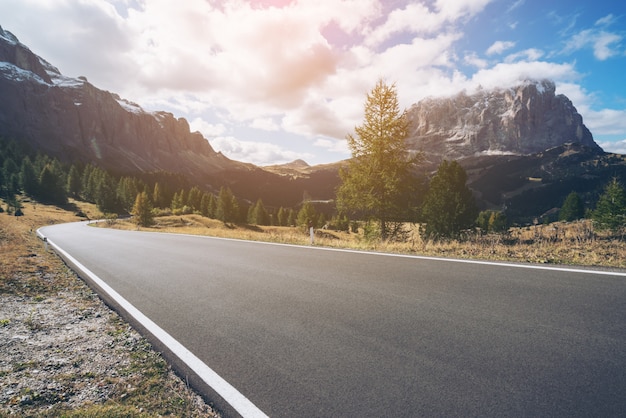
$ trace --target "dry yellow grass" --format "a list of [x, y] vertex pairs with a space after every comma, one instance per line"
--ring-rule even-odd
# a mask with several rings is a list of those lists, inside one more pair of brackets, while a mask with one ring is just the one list
[[[626, 241], [608, 235], [594, 232], [590, 220], [582, 220], [571, 223], [557, 223], [520, 228], [511, 228], [507, 234], [473, 235], [462, 241], [453, 240], [445, 241], [423, 240], [416, 226], [407, 225], [406, 239], [401, 242], [383, 242], [365, 239], [364, 235], [337, 231], [316, 230], [315, 245], [319, 246], [420, 255], [507, 261], [626, 268]], [[204, 235], [228, 238], [306, 245], [310, 245], [308, 233], [299, 228], [268, 226], [234, 225], [224, 225], [222, 222], [197, 215], [157, 217], [155, 225], [148, 228], [139, 228], [128, 220], [119, 220], [108, 226], [123, 229], [140, 229], [146, 231]]]

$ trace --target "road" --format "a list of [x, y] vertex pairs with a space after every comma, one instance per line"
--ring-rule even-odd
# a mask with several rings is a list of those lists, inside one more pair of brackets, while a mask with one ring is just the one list
[[576, 270], [531, 268], [495, 263], [476, 263], [342, 251], [231, 240], [94, 228], [81, 223], [45, 227], [40, 232], [79, 261], [224, 379], [264, 413], [273, 417], [555, 416], [624, 416], [626, 412], [626, 278], [623, 273], [605, 274]]

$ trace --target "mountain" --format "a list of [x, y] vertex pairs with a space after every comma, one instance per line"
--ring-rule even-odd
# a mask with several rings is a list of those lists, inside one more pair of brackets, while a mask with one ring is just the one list
[[[190, 131], [187, 121], [166, 112], [149, 112], [115, 94], [95, 87], [84, 77], [72, 78], [62, 75], [57, 68], [33, 53], [14, 36], [0, 27], [0, 137], [25, 142], [37, 150], [67, 162], [91, 163], [118, 173], [131, 175], [155, 172], [175, 173], [208, 190], [216, 191], [222, 186], [230, 187], [235, 195], [251, 202], [261, 198], [267, 207], [294, 207], [307, 198], [318, 200], [332, 200], [339, 182], [339, 169], [345, 162], [310, 167], [302, 160], [262, 168], [229, 159], [214, 150], [200, 133]], [[413, 105], [407, 112], [412, 127], [406, 144], [413, 153], [421, 152], [425, 158], [416, 170], [416, 175], [431, 176], [443, 159], [456, 160], [467, 170], [469, 184], [481, 209], [505, 209], [510, 220], [524, 223], [561, 205], [567, 194], [575, 190], [582, 195], [588, 207], [592, 207], [603, 186], [613, 177], [626, 181], [626, 162], [623, 156], [603, 152], [583, 123], [583, 119], [567, 97], [555, 94], [554, 82], [529, 80], [514, 87], [480, 91], [446, 98], [428, 98]]]
[[536, 81], [528, 80], [515, 87], [506, 89], [481, 90], [471, 95], [464, 93], [448, 98], [431, 98], [423, 100], [411, 107], [408, 111], [411, 128], [408, 143], [411, 150], [423, 152], [428, 160], [460, 159], [477, 155], [529, 155], [568, 143], [582, 144], [601, 154], [601, 148], [594, 142], [592, 134], [583, 123], [582, 117], [577, 111], [570, 100], [565, 95], [556, 95], [554, 82], [547, 80]]
[[88, 162], [122, 173], [165, 171], [182, 174], [202, 184], [207, 182], [207, 176], [226, 170], [252, 170], [253, 166], [233, 161], [214, 150], [206, 139], [199, 132], [191, 132], [186, 120], [165, 112], [147, 112], [137, 105], [121, 98], [116, 94], [96, 88], [85, 77], [71, 78], [62, 75], [57, 68], [33, 53], [13, 35], [0, 28], [0, 136], [16, 139], [27, 143], [36, 149], [67, 162]]
[[310, 167], [303, 161], [295, 161], [290, 167], [290, 176], [281, 169], [263, 169], [254, 165], [231, 160], [213, 149], [207, 140], [198, 132], [191, 132], [187, 121], [183, 118], [176, 118], [169, 112], [147, 112], [138, 105], [122, 98], [117, 94], [98, 89], [84, 77], [72, 78], [64, 76], [59, 70], [44, 59], [36, 55], [12, 34], [0, 27], [0, 131], [0, 137], [17, 140], [26, 143], [36, 150], [69, 163], [90, 163], [120, 174], [137, 175], [160, 172], [181, 174], [192, 183], [215, 192], [222, 186], [229, 187], [238, 198], [252, 202], [262, 198], [267, 207], [294, 206], [302, 202], [304, 196], [320, 199], [331, 199], [339, 181], [338, 170], [334, 165]]

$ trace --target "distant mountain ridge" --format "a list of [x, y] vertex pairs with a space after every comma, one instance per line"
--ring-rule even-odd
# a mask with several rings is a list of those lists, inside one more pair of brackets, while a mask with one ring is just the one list
[[117, 95], [97, 88], [88, 82], [85, 77], [73, 78], [63, 76], [58, 69], [33, 53], [12, 34], [0, 28], [0, 135], [26, 142], [35, 148], [68, 162], [91, 162], [122, 173], [138, 171], [144, 172], [165, 171], [183, 174], [201, 183], [206, 181], [206, 176], [223, 170], [242, 169], [252, 169], [251, 165], [233, 161], [215, 151], [200, 133], [190, 131], [187, 121], [166, 112], [147, 112], [137, 105], [122, 99]]
[[527, 80], [515, 87], [506, 89], [482, 90], [470, 95], [463, 93], [447, 98], [428, 98], [412, 106], [407, 112], [411, 125], [411, 131], [407, 142], [412, 150], [421, 151], [429, 158], [439, 160], [444, 158], [450, 160], [479, 155], [529, 155], [569, 143], [577, 143], [601, 153], [602, 149], [596, 144], [591, 133], [583, 123], [582, 117], [566, 96], [555, 94], [555, 84], [548, 80]]

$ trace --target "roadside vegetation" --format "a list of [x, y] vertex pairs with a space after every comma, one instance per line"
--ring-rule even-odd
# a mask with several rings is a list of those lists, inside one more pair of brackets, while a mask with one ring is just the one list
[[[376, 230], [376, 225], [363, 222], [352, 223], [351, 230], [315, 229], [314, 246], [417, 255], [531, 263], [626, 268], [626, 242], [621, 235], [606, 231], [595, 231], [592, 220], [583, 219], [571, 222], [558, 222], [521, 227], [512, 227], [500, 232], [483, 233], [478, 230], [468, 231], [456, 239], [431, 239], [423, 237], [418, 224], [404, 224], [402, 239], [381, 241]], [[151, 227], [139, 227], [130, 219], [118, 219], [105, 223], [93, 223], [92, 226], [131, 230], [211, 236], [232, 239], [239, 239], [311, 246], [308, 231], [303, 227], [286, 227], [243, 224], [228, 224], [196, 214], [183, 215], [169, 215], [156, 217]]]

